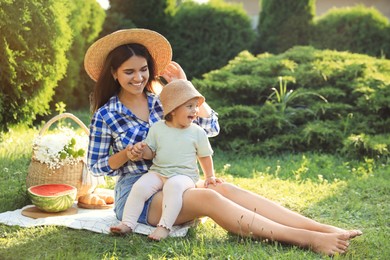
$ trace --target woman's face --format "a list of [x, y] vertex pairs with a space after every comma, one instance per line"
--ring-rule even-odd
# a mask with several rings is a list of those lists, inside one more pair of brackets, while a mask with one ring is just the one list
[[149, 79], [149, 71], [147, 61], [144, 57], [134, 55], [127, 60], [123, 63], [121, 65], [113, 74], [113, 75], [118, 81], [121, 87], [121, 91], [124, 91], [130, 94], [138, 94], [142, 93]]

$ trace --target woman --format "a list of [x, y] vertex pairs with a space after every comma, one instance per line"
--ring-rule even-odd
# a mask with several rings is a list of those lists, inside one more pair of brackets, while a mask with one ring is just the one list
[[[153, 31], [142, 29], [120, 30], [102, 38], [93, 44], [88, 50], [85, 57], [85, 69], [92, 79], [97, 81], [93, 97], [93, 107], [94, 113], [90, 128], [90, 141], [88, 155], [88, 164], [94, 175], [119, 176], [115, 189], [115, 210], [118, 220], [122, 219], [124, 205], [132, 186], [142, 174], [146, 173], [151, 165], [151, 161], [131, 161], [140, 157], [131, 145], [144, 140], [152, 124], [162, 119], [163, 114], [160, 101], [153, 91], [158, 86], [156, 79], [159, 74], [168, 82], [178, 78], [185, 79], [185, 74], [178, 64], [171, 61], [172, 54], [169, 42], [161, 35]], [[278, 241], [295, 245], [328, 255], [346, 252], [350, 239], [362, 234], [359, 230], [346, 230], [314, 221], [278, 205], [258, 195], [227, 183], [216, 184], [204, 189], [201, 182], [197, 188], [188, 189], [183, 196], [183, 205], [175, 224], [182, 224], [203, 216], [208, 216], [227, 231], [244, 236]], [[158, 192], [146, 202], [138, 222], [154, 226], [158, 224], [162, 210], [162, 193]], [[200, 109], [197, 122], [210, 137], [218, 134], [219, 128], [216, 113], [204, 102]]]

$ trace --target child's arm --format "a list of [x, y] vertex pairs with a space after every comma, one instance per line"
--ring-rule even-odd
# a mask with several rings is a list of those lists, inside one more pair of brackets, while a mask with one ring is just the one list
[[218, 178], [215, 177], [214, 169], [213, 165], [213, 161], [211, 156], [207, 156], [205, 157], [198, 157], [198, 159], [204, 174], [205, 180], [204, 186], [207, 188], [210, 185], [208, 184], [213, 184], [214, 186], [218, 183], [222, 183], [223, 181], [222, 179]]

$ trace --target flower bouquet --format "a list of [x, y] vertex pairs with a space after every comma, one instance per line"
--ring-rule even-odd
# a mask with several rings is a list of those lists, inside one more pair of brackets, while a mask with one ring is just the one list
[[88, 143], [88, 138], [85, 134], [81, 135], [77, 134], [72, 129], [65, 127], [60, 127], [58, 132], [50, 134], [44, 135], [40, 135], [34, 139], [33, 144], [33, 152], [35, 159], [42, 163], [47, 164], [50, 169], [57, 169], [64, 165], [69, 164], [74, 164], [80, 161], [85, 159], [85, 156]]
[[[71, 185], [77, 188], [77, 198], [93, 192], [99, 182], [105, 182], [100, 178], [93, 177], [88, 170], [86, 164], [86, 152], [88, 148], [88, 141], [89, 129], [76, 117], [72, 114], [68, 113], [63, 113], [53, 118], [46, 123], [33, 142], [33, 152], [31, 161], [28, 170], [26, 181], [27, 188], [37, 185], [46, 184], [66, 184]], [[61, 127], [49, 134], [45, 134], [46, 131], [54, 122], [64, 118], [71, 118], [83, 129], [84, 133], [80, 134], [69, 128]]]

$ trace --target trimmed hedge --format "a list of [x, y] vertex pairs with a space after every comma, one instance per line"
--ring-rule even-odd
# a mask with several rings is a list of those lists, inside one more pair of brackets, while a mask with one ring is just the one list
[[355, 156], [381, 156], [389, 154], [390, 138], [390, 60], [378, 59], [365, 55], [327, 50], [323, 51], [310, 47], [295, 47], [284, 53], [277, 55], [265, 54], [254, 56], [246, 51], [242, 52], [226, 66], [204, 75], [204, 79], [195, 79], [194, 83], [206, 97], [208, 102], [219, 114], [221, 129], [221, 134], [211, 142], [216, 146], [241, 152], [252, 152], [262, 154], [288, 151], [293, 152], [303, 151], [340, 152]]
[[312, 46], [321, 49], [332, 49], [342, 51], [348, 51], [356, 53], [360, 53], [378, 57], [390, 57], [390, 25], [387, 18], [374, 8], [370, 8], [361, 5], [351, 8], [346, 8], [332, 9], [323, 16], [316, 20], [314, 34], [311, 43]]

